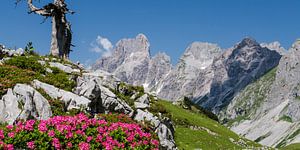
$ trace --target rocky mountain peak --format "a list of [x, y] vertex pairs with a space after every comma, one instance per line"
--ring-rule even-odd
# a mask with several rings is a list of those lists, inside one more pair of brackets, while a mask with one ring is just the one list
[[136, 39], [141, 41], [145, 43], [148, 43], [148, 38], [146, 37], [147, 36], [142, 33], [139, 33], [136, 37]]
[[192, 44], [188, 46], [180, 60], [179, 65], [180, 66], [182, 66], [184, 62], [185, 67], [186, 65], [190, 66], [194, 68], [203, 69], [207, 68], [213, 61], [214, 57], [215, 57], [221, 54], [221, 48], [216, 44], [209, 43], [205, 42], [193, 42]]
[[147, 38], [144, 34], [138, 34], [135, 38], [123, 39], [118, 42], [116, 46], [115, 52], [119, 53], [122, 52], [124, 53], [125, 57], [129, 57], [131, 55], [136, 52], [140, 52], [145, 54], [149, 56], [150, 46], [150, 44]]
[[221, 57], [215, 58], [213, 66], [214, 76], [211, 85], [209, 96], [202, 98], [202, 103], [200, 99], [200, 104], [216, 113], [228, 105], [232, 99], [236, 94], [250, 83], [257, 79], [263, 75], [271, 69], [277, 66], [281, 57], [276, 51], [270, 50], [267, 48], [262, 48], [254, 39], [250, 38], [245, 38], [232, 49], [225, 53]]
[[248, 47], [260, 47], [260, 45], [255, 39], [250, 37], [247, 37], [245, 38], [239, 43], [234, 47], [239, 49], [247, 46]]
[[197, 59], [200, 59], [204, 57], [210, 57], [211, 55], [215, 55], [217, 52], [217, 54], [221, 52], [221, 48], [216, 44], [204, 42], [193, 42], [193, 43], [189, 45], [187, 49], [185, 51], [183, 57], [187, 56], [191, 56], [191, 55]]
[[171, 60], [170, 56], [169, 56], [164, 52], [159, 52], [155, 55], [154, 55], [152, 59], [154, 60], [157, 59], [161, 59], [166, 61], [171, 62]]
[[300, 50], [300, 39], [298, 39], [293, 43], [292, 48], [292, 49], [297, 51]]

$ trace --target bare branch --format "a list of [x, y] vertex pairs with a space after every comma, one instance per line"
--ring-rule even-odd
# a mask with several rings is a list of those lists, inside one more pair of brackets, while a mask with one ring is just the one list
[[35, 7], [32, 3], [32, 0], [28, 0], [27, 3], [29, 7], [30, 11], [29, 13], [33, 13], [31, 12], [44, 16], [51, 16], [51, 12], [48, 10], [44, 8], [39, 8]]

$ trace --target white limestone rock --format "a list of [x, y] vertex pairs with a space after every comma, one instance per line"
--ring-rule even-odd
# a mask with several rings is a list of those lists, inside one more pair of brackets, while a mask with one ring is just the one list
[[137, 99], [134, 103], [136, 109], [145, 109], [150, 107], [150, 100], [148, 94], [144, 94], [144, 95]]
[[89, 110], [89, 104], [92, 101], [82, 96], [79, 96], [71, 92], [66, 91], [55, 87], [52, 85], [47, 84], [39, 81], [38, 80], [34, 80], [33, 83], [32, 83], [35, 88], [39, 89], [43, 89], [51, 98], [60, 100], [64, 102], [67, 106], [67, 110], [76, 109], [81, 109], [81, 108]]
[[12, 124], [18, 119], [23, 119], [25, 120], [31, 117], [33, 117], [36, 119], [40, 120], [44, 120], [49, 119], [52, 115], [51, 107], [47, 100], [40, 93], [30, 86], [29, 85], [21, 84], [17, 84], [13, 89], [9, 89], [6, 95], [3, 96], [1, 101], [0, 102], [0, 111], [1, 113], [0, 118], [0, 122], [6, 122], [10, 124]]

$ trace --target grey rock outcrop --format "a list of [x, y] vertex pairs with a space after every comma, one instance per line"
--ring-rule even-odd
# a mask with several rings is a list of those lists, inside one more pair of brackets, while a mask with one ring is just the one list
[[122, 81], [121, 80], [117, 78], [112, 74], [102, 70], [98, 70], [94, 72], [83, 73], [82, 76], [77, 79], [77, 83], [80, 84], [83, 82], [85, 82], [92, 79], [97, 78], [102, 79], [97, 81], [102, 83], [100, 84], [107, 87], [108, 87], [112, 89], [116, 89], [118, 84]]
[[24, 55], [24, 50], [22, 48], [14, 49], [9, 49], [5, 47], [6, 46], [0, 44], [0, 59], [3, 58], [4, 55], [11, 57], [15, 56], [19, 56]]
[[168, 120], [170, 119], [159, 120], [159, 118], [155, 116], [151, 113], [147, 111], [142, 111], [144, 110], [137, 109], [137, 112], [135, 118], [134, 116], [134, 120], [139, 121], [149, 121], [155, 128], [155, 132], [158, 136], [160, 141], [160, 148], [163, 149], [172, 150], [176, 150], [177, 148], [174, 139], [174, 129], [172, 123]]
[[67, 110], [76, 109], [89, 109], [90, 100], [82, 96], [79, 96], [71, 92], [66, 91], [55, 87], [52, 85], [47, 84], [39, 81], [38, 80], [34, 80], [32, 84], [33, 84], [34, 88], [41, 89], [45, 91], [51, 98], [60, 100], [64, 102], [67, 108]]
[[70, 74], [71, 73], [80, 73], [80, 70], [78, 69], [74, 69], [70, 66], [66, 65], [56, 62], [49, 62], [49, 64], [51, 67], [55, 67], [61, 70], [62, 71], [63, 71]]
[[144, 94], [144, 95], [137, 99], [134, 103], [135, 108], [138, 109], [142, 109], [149, 108], [150, 107], [150, 103], [149, 96], [146, 94]]
[[51, 117], [52, 113], [50, 105], [46, 99], [37, 91], [35, 89], [28, 85], [22, 84], [17, 84], [12, 91], [12, 89], [8, 90], [7, 94], [3, 96], [1, 101], [0, 102], [0, 110], [1, 114], [0, 119], [1, 122], [6, 122], [10, 124], [14, 123], [15, 120], [19, 119], [23, 119], [25, 120], [31, 117], [32, 117], [39, 120], [45, 120]]
[[14, 122], [18, 117], [21, 112], [21, 110], [22, 109], [18, 108], [19, 102], [19, 100], [17, 96], [13, 93], [12, 89], [8, 89], [8, 90], [7, 94], [3, 96], [0, 102], [0, 122], [2, 123], [7, 122], [9, 124], [13, 124]]
[[127, 114], [132, 117], [133, 111], [133, 110], [127, 103], [120, 99], [113, 93], [107, 88], [102, 85], [102, 83], [99, 78], [95, 77], [93, 78], [79, 79], [81, 80], [78, 84], [76, 88], [75, 93], [81, 96], [83, 96], [91, 100], [90, 108], [93, 113], [104, 113], [115, 112]]

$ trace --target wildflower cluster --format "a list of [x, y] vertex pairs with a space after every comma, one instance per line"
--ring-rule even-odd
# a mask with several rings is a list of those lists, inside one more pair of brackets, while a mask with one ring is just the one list
[[118, 149], [158, 149], [159, 143], [153, 134], [144, 130], [139, 124], [134, 123], [114, 122], [110, 122], [104, 119], [90, 118], [83, 114], [79, 114], [75, 116], [56, 116], [47, 120], [36, 121], [34, 120], [30, 120], [23, 122], [19, 122], [15, 125], [9, 125], [2, 129], [0, 129], [0, 149], [8, 150], [19, 149], [77, 149], [81, 150], [98, 149], [105, 149], [109, 150]]

